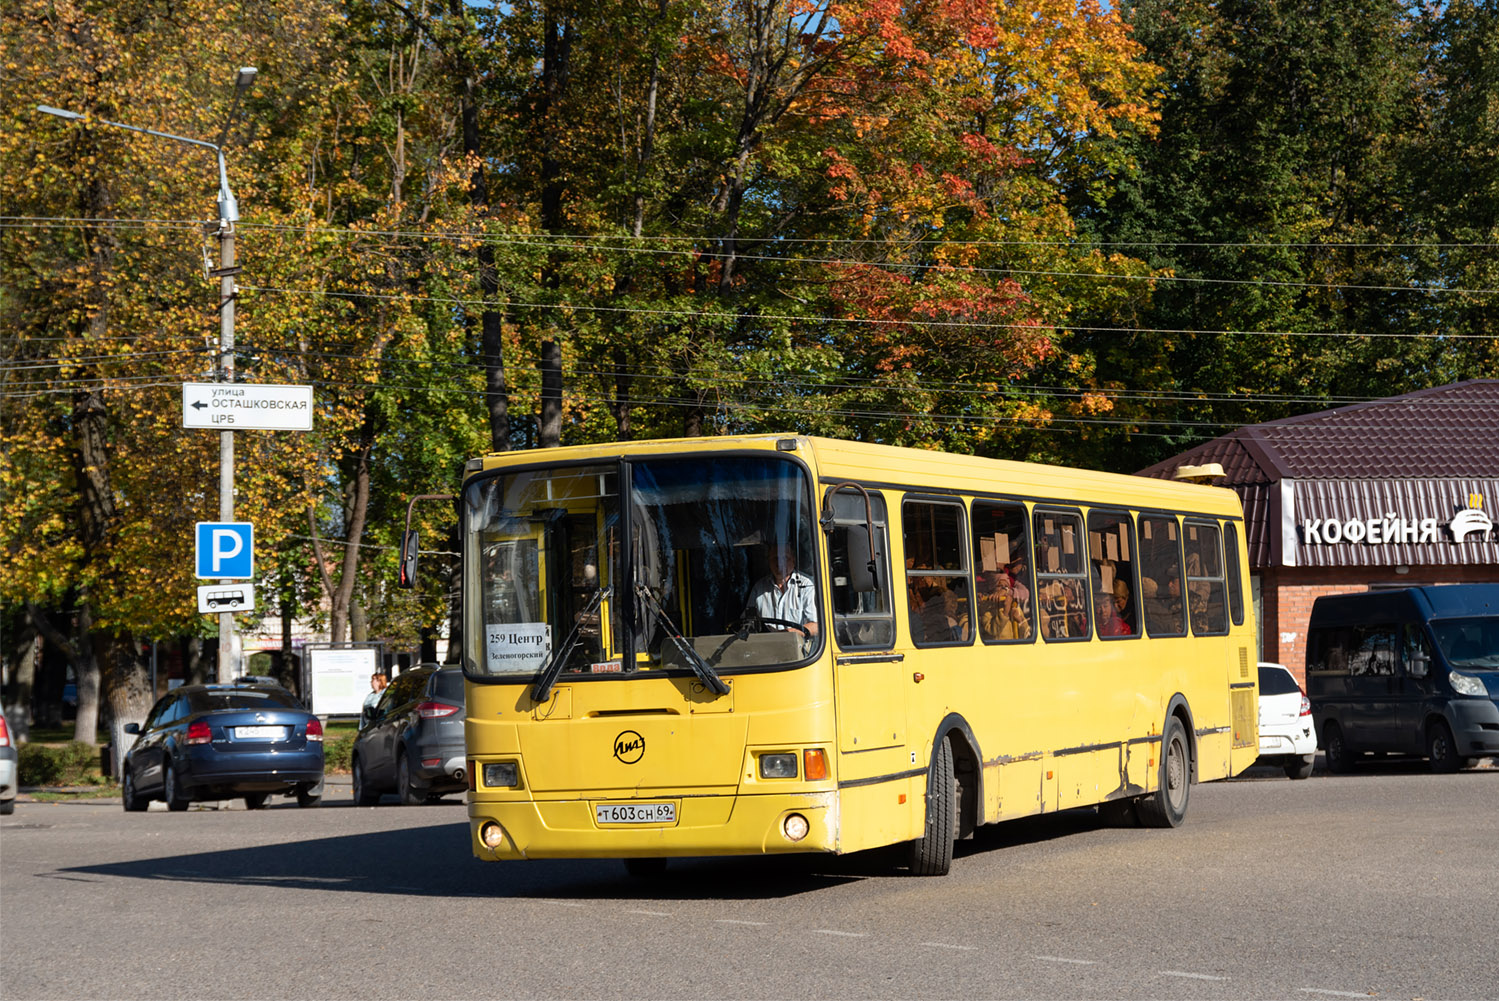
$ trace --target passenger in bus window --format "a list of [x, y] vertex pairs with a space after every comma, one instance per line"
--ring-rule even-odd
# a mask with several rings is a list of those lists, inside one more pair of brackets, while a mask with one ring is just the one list
[[811, 579], [795, 569], [794, 556], [789, 546], [781, 544], [771, 547], [769, 555], [770, 573], [760, 579], [751, 590], [746, 606], [747, 611], [753, 611], [761, 620], [779, 620], [765, 622], [766, 628], [777, 631], [788, 630], [809, 637], [817, 636], [818, 628], [814, 588]]
[[1146, 612], [1150, 629], [1153, 634], [1183, 632], [1183, 627], [1180, 576], [1175, 566], [1167, 566], [1164, 573], [1165, 583], [1157, 586], [1152, 595], [1147, 591]]
[[[1122, 579], [1115, 579], [1112, 594], [1099, 594], [1096, 604], [1095, 612], [1097, 631], [1100, 636], [1112, 637], [1132, 635], [1132, 629], [1120, 613], [1122, 608], [1128, 601], [1128, 587]], [[1123, 604], [1121, 604], [1119, 590], [1123, 587]]]

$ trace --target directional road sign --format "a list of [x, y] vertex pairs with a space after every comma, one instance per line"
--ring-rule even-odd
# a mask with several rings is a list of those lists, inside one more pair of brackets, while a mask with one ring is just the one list
[[254, 585], [247, 583], [204, 585], [197, 588], [198, 610], [203, 613], [211, 613], [251, 611], [255, 608]]
[[183, 427], [225, 430], [311, 430], [313, 410], [312, 386], [232, 383], [183, 383]]
[[197, 522], [196, 527], [196, 574], [197, 578], [236, 579], [253, 577], [253, 525], [249, 523], [221, 522]]

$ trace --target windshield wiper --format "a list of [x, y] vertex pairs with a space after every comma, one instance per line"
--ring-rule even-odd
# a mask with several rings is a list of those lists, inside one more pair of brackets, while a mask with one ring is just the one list
[[612, 593], [612, 588], [604, 587], [595, 591], [588, 603], [575, 619], [574, 625], [552, 657], [537, 676], [533, 689], [533, 700], [538, 703], [545, 703], [563, 667], [572, 653], [578, 642], [582, 625]]
[[665, 627], [667, 635], [681, 652], [688, 664], [708, 689], [718, 695], [723, 695], [729, 692], [729, 687], [718, 675], [713, 668], [692, 646], [683, 636], [654, 595], [643, 583], [636, 583], [636, 591], [653, 609]]

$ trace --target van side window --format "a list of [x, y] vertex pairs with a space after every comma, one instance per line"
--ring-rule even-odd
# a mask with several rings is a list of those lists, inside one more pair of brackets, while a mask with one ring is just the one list
[[1366, 627], [1355, 627], [1351, 630], [1348, 666], [1348, 672], [1354, 676], [1391, 676], [1395, 675], [1399, 648], [1399, 628], [1391, 624]]
[[831, 590], [835, 638], [840, 647], [847, 649], [888, 649], [894, 642], [894, 615], [892, 607], [885, 500], [879, 493], [870, 491], [870, 503], [874, 526], [875, 591], [855, 591], [850, 583], [851, 535], [858, 535], [855, 545], [861, 556], [867, 545], [866, 513], [863, 496], [853, 491], [841, 490], [830, 497], [834, 526], [828, 540], [831, 574]]
[[1193, 632], [1197, 635], [1226, 634], [1228, 627], [1224, 574], [1218, 525], [1188, 520], [1184, 525], [1186, 560], [1186, 582], [1187, 600]]
[[1147, 631], [1150, 636], [1183, 636], [1186, 632], [1181, 580], [1182, 566], [1177, 520], [1169, 516], [1141, 516], [1140, 521], [1140, 543], [1142, 568], [1141, 591]]
[[919, 646], [967, 644], [972, 636], [969, 574], [964, 543], [963, 506], [956, 503], [906, 501], [902, 509], [910, 624], [913, 641]]
[[1033, 582], [1028, 560], [1029, 548], [1025, 508], [1022, 504], [974, 501], [972, 507], [973, 550], [975, 561], [979, 633], [985, 643], [1028, 642], [1034, 639]]
[[1091, 636], [1086, 580], [1087, 568], [1081, 519], [1077, 514], [1037, 509], [1033, 515], [1039, 632], [1046, 641], [1087, 639]]
[[1242, 625], [1244, 621], [1244, 598], [1238, 546], [1238, 532], [1236, 524], [1229, 522], [1224, 527], [1227, 579], [1230, 615], [1234, 625]]

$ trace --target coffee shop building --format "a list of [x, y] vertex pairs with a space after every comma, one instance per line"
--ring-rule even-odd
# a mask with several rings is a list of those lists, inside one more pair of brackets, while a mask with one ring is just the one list
[[1499, 532], [1493, 522], [1499, 501], [1499, 380], [1474, 380], [1245, 427], [1141, 471], [1142, 476], [1190, 478], [1234, 489], [1241, 496], [1261, 659], [1283, 663], [1303, 682], [1306, 633], [1312, 602], [1322, 595], [1429, 584], [1499, 582]]

